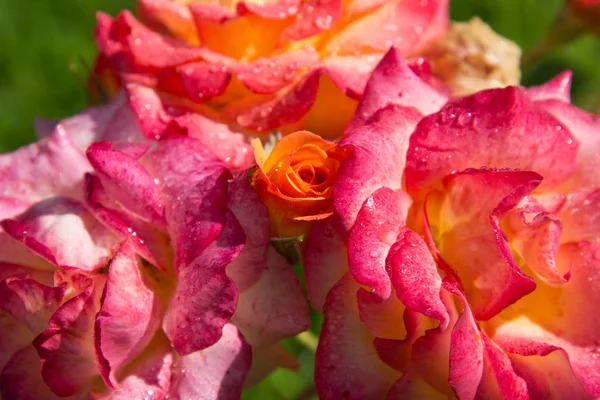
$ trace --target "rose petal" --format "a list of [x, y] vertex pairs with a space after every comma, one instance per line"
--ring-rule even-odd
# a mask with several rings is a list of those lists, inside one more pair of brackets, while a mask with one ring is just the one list
[[244, 232], [231, 212], [226, 211], [224, 225], [219, 237], [214, 239], [191, 263], [179, 269], [177, 287], [169, 305], [164, 319], [163, 328], [179, 354], [186, 355], [205, 348], [214, 344], [221, 338], [221, 330], [231, 317], [236, 309], [238, 293], [234, 283], [225, 273], [226, 266], [237, 257], [243, 248], [244, 238]]
[[252, 163], [253, 159], [250, 145], [244, 135], [234, 132], [225, 124], [209, 118], [168, 101], [166, 98], [162, 98], [152, 89], [138, 85], [131, 84], [126, 87], [130, 104], [145, 135], [150, 138], [159, 139], [165, 136], [183, 134], [195, 138], [202, 145], [233, 168], [248, 168]]
[[329, 293], [325, 306], [325, 319], [316, 355], [315, 374], [315, 383], [320, 398], [324, 400], [331, 399], [369, 399], [384, 398], [387, 391], [398, 377], [399, 373], [386, 365], [380, 360], [372, 344], [373, 337], [359, 320], [356, 295], [360, 287], [349, 275], [345, 275]]
[[229, 207], [244, 230], [246, 241], [243, 251], [232, 263], [227, 266], [227, 274], [235, 283], [238, 290], [243, 291], [252, 286], [260, 277], [265, 266], [267, 250], [270, 246], [269, 229], [270, 225], [268, 211], [250, 184], [247, 171], [241, 171], [228, 185], [229, 201]]
[[[64, 399], [64, 397], [55, 395], [44, 382], [39, 371], [40, 365], [40, 359], [33, 346], [29, 345], [23, 348], [11, 358], [9, 362], [0, 373], [0, 395], [5, 399], [57, 400]], [[69, 397], [68, 400], [83, 399], [80, 397]], [[13, 330], [13, 334], [18, 333]]]
[[296, 122], [306, 114], [310, 109], [315, 101], [319, 85], [319, 79], [320, 71], [316, 70], [309, 73], [305, 76], [296, 84], [283, 89], [275, 94], [257, 99], [253, 97], [250, 102], [246, 99], [228, 104], [222, 111], [223, 114], [234, 120], [241, 126], [245, 128], [261, 131], [268, 131], [284, 125]]
[[449, 315], [440, 297], [442, 281], [435, 262], [422, 238], [418, 234], [404, 227], [399, 233], [397, 241], [391, 247], [386, 262], [386, 269], [391, 278], [392, 283], [398, 297], [406, 307], [423, 314], [440, 322], [440, 327], [443, 331], [449, 324]]
[[165, 30], [175, 37], [185, 38], [191, 44], [199, 44], [195, 27], [190, 10], [187, 5], [179, 2], [168, 0], [140, 0], [137, 4], [137, 12], [141, 19], [146, 25], [159, 32]]
[[402, 376], [392, 387], [387, 395], [386, 400], [401, 400], [405, 399], [418, 400], [444, 400], [448, 398], [446, 394], [442, 394], [430, 386], [416, 374], [412, 371], [409, 371]]
[[309, 310], [300, 281], [289, 263], [274, 248], [268, 247], [266, 265], [258, 281], [251, 287], [244, 291], [240, 291], [238, 305], [232, 320], [244, 336], [248, 343], [254, 347], [274, 343], [281, 339], [294, 336], [310, 327], [310, 319]]
[[342, 237], [343, 229], [336, 213], [330, 217], [314, 223], [308, 235], [306, 246], [304, 253], [304, 276], [307, 289], [308, 297], [313, 308], [318, 311], [322, 312], [326, 297], [331, 288], [348, 272], [348, 261], [347, 248]]
[[527, 265], [543, 280], [552, 284], [560, 284], [568, 280], [568, 271], [558, 271], [556, 264], [556, 258], [560, 247], [562, 228], [561, 220], [554, 214], [547, 212], [543, 209], [539, 210], [530, 209], [527, 204], [513, 211], [509, 217], [510, 224], [509, 241], [513, 249], [519, 253]]
[[[0, 312], [0, 372], [7, 365], [11, 363], [11, 359], [23, 349], [31, 345], [31, 341], [35, 338], [35, 334], [25, 325], [20, 321], [5, 312]], [[1, 373], [0, 376], [0, 393], [3, 393], [4, 385], [3, 379], [5, 379]], [[39, 369], [39, 359], [36, 354], [37, 366]]]
[[507, 354], [501, 349], [486, 335], [482, 333], [481, 338], [484, 345], [485, 366], [484, 367], [484, 378], [480, 384], [477, 394], [478, 398], [503, 398], [519, 400], [529, 400], [530, 398], [526, 381], [516, 372]]
[[356, 219], [356, 223], [350, 232], [348, 240], [348, 254], [349, 270], [358, 283], [369, 286], [375, 294], [383, 299], [387, 299], [391, 295], [392, 285], [386, 267], [386, 259], [391, 248], [405, 223], [405, 203], [407, 199], [403, 192], [383, 187], [376, 191], [365, 202]]
[[66, 195], [76, 198], [81, 198], [81, 185], [84, 173], [90, 170], [89, 164], [83, 155], [73, 145], [65, 133], [64, 129], [59, 125], [50, 137], [24, 147], [14, 152], [0, 155], [0, 204], [10, 201], [13, 206], [0, 211], [0, 218], [10, 218], [25, 210], [31, 204], [53, 195]]
[[36, 204], [16, 220], [5, 220], [1, 222], [3, 228], [11, 237], [23, 243], [31, 250], [55, 265], [76, 267], [83, 270], [90, 271], [100, 268], [106, 264], [112, 252], [112, 248], [116, 243], [116, 238], [91, 216], [81, 203], [65, 197], [54, 197]]
[[535, 282], [521, 271], [514, 258], [507, 240], [499, 225], [499, 220], [523, 198], [539, 184], [542, 178], [536, 173], [525, 171], [493, 170], [468, 170], [447, 176], [444, 180], [446, 195], [446, 201], [441, 213], [439, 246], [443, 257], [457, 272], [465, 286], [471, 308], [477, 319], [486, 320], [535, 289]]
[[129, 239], [136, 252], [152, 264], [165, 271], [172, 263], [170, 251], [167, 237], [156, 229], [154, 226], [135, 217], [121, 210], [104, 207], [101, 203], [105, 198], [106, 194], [98, 177], [90, 174], [86, 175], [86, 205], [98, 221], [99, 221], [117, 236], [123, 239]]
[[[575, 345], [547, 331], [526, 318], [522, 318], [506, 324], [498, 330], [494, 338], [505, 351], [530, 358], [536, 357], [529, 360], [522, 357], [516, 357], [518, 368], [523, 370], [523, 374], [528, 383], [532, 381], [532, 390], [555, 394], [580, 393], [579, 398], [587, 398], [575, 380], [578, 380], [588, 394], [597, 397], [600, 392], [600, 380], [597, 354], [595, 345], [587, 348]], [[531, 363], [539, 357], [534, 356], [548, 357], [549, 360], [536, 361], [533, 369]], [[543, 378], [537, 370], [543, 370]], [[553, 356], [553, 352], [559, 353]]]
[[368, 120], [376, 111], [390, 104], [406, 107], [415, 107], [421, 114], [426, 115], [436, 112], [447, 102], [447, 97], [437, 91], [416, 75], [407, 64], [397, 48], [391, 48], [376, 66], [368, 82], [356, 113], [350, 125], [361, 124]]
[[250, 12], [266, 19], [284, 19], [297, 13], [300, 1], [296, 0], [277, 0], [273, 1], [268, 1], [259, 3], [242, 1], [236, 4], [238, 13], [242, 15], [248, 12]]
[[[400, 321], [404, 321], [405, 307], [395, 296], [391, 296], [385, 300], [361, 288], [357, 293], [357, 297], [359, 316], [361, 321], [367, 328], [372, 336], [376, 337], [374, 345], [377, 350], [380, 350], [379, 344], [384, 340], [390, 339], [398, 341], [407, 337], [407, 326]], [[388, 362], [385, 358], [381, 360]]]
[[364, 202], [374, 191], [381, 187], [388, 187], [392, 189], [400, 189], [402, 185], [402, 176], [404, 168], [403, 160], [408, 144], [409, 137], [420, 118], [420, 114], [413, 109], [392, 107], [387, 107], [377, 113], [362, 127], [357, 126], [348, 131], [340, 143], [341, 147], [352, 151], [339, 169], [334, 190], [335, 196], [334, 206], [336, 211], [340, 216], [344, 229], [349, 230], [354, 225], [356, 217]]
[[198, 142], [189, 138], [178, 138], [161, 142], [157, 149], [145, 157], [144, 166], [157, 181], [165, 207], [169, 233], [175, 252], [175, 265], [177, 269], [190, 264], [212, 242], [219, 236], [223, 227], [225, 211], [227, 204], [227, 183], [228, 175], [223, 165], [219, 162]]
[[164, 215], [164, 209], [158, 188], [150, 174], [131, 156], [113, 149], [109, 142], [96, 142], [86, 150], [86, 154], [90, 162], [99, 176], [107, 195], [113, 198], [130, 211], [164, 229], [165, 224]]
[[356, 99], [360, 99], [371, 74], [376, 65], [381, 61], [381, 54], [367, 54], [357, 56], [353, 55], [341, 56], [332, 56], [326, 57], [323, 61], [323, 71], [335, 84], [341, 91], [347, 95]]
[[14, 276], [5, 280], [0, 283], [0, 308], [25, 325], [35, 334], [39, 334], [46, 328], [52, 315], [60, 305], [66, 290], [66, 285], [55, 287], [46, 286], [33, 279]]
[[301, 70], [312, 67], [318, 63], [319, 58], [317, 53], [309, 51], [297, 51], [293, 52], [288, 52], [281, 55], [264, 58], [245, 63], [241, 63], [233, 68], [237, 78], [249, 89], [254, 93], [261, 94], [270, 94], [278, 91], [295, 82]]
[[341, 18], [343, 5], [341, 0], [310, 0], [305, 2], [301, 2], [298, 10], [293, 21], [283, 32], [281, 38], [283, 40], [301, 40], [329, 29]]
[[215, 400], [220, 399], [235, 399], [240, 397], [244, 381], [251, 364], [252, 354], [250, 346], [245, 342], [235, 327], [229, 323], [223, 326], [223, 335], [217, 343], [201, 352], [197, 352], [181, 357], [177, 361], [178, 369], [176, 370], [169, 397], [177, 400], [184, 399]]
[[404, 56], [416, 55], [432, 42], [442, 36], [448, 28], [448, 0], [430, 0], [426, 2], [417, 2], [409, 0], [398, 0], [384, 4], [376, 10], [365, 15], [355, 20], [346, 26], [325, 45], [326, 52], [334, 52], [340, 54], [353, 54], [357, 52], [363, 52], [367, 49], [383, 52], [387, 51], [391, 46], [396, 46]]
[[561, 101], [565, 103], [571, 103], [570, 93], [572, 81], [572, 71], [566, 70], [542, 85], [530, 87], [526, 89], [528, 97], [534, 101], [540, 101], [553, 99]]
[[85, 387], [91, 384], [98, 371], [96, 366], [93, 342], [93, 333], [94, 317], [97, 311], [97, 306], [94, 294], [95, 288], [91, 281], [83, 292], [66, 302], [55, 312], [50, 321], [50, 326], [35, 339], [33, 343], [41, 359], [41, 370], [44, 381], [56, 395], [64, 397], [74, 395]]
[[576, 193], [569, 195], [565, 204], [558, 214], [563, 227], [561, 239], [561, 243], [577, 242], [586, 240], [589, 241], [595, 241], [600, 235], [600, 189], [592, 191]]
[[600, 158], [598, 151], [600, 148], [600, 118], [599, 116], [580, 109], [568, 103], [561, 101], [552, 99], [536, 103], [560, 122], [556, 129], [566, 128], [573, 136], [579, 144], [579, 150], [577, 154], [577, 172], [567, 180], [563, 187], [565, 191], [593, 190], [600, 186], [600, 180], [595, 172], [600, 166]]
[[201, 57], [202, 51], [198, 48], [190, 46], [183, 42], [175, 41], [150, 30], [136, 20], [129, 11], [123, 11], [114, 19], [103, 13], [97, 13], [96, 40], [101, 53], [108, 58], [113, 68], [120, 72], [142, 72], [147, 68], [168, 68], [192, 61]]
[[508, 168], [534, 170], [544, 177], [544, 188], [555, 187], [569, 177], [577, 168], [575, 159], [578, 145], [573, 141], [573, 136], [564, 129], [556, 129], [560, 125], [559, 121], [532, 103], [521, 88], [509, 87], [507, 88], [486, 90], [455, 101], [447, 105], [440, 111], [423, 119], [411, 137], [405, 174], [407, 190], [412, 194], [420, 196], [440, 181], [442, 177], [454, 171], [472, 167]]
[[185, 97], [195, 102], [204, 102], [222, 94], [226, 89], [229, 84], [232, 75], [224, 65], [201, 61], [203, 62], [192, 62], [179, 66], [174, 69], [167, 69], [162, 71], [158, 77], [157, 88], [161, 90]]
[[172, 349], [167, 339], [163, 336], [159, 335], [152, 342], [145, 353], [131, 365], [127, 367], [124, 375], [124, 379], [120, 382], [117, 390], [110, 393], [110, 400], [128, 400], [133, 399], [156, 400], [164, 399], [167, 395], [171, 386], [171, 382], [173, 362], [173, 356]]
[[174, 119], [174, 124], [177, 128], [198, 141], [232, 169], [244, 169], [250, 167], [254, 161], [251, 147], [246, 136], [232, 130], [226, 125], [196, 113], [187, 113]]
[[58, 122], [44, 121], [36, 121], [36, 131], [40, 140], [49, 136], [58, 125], [76, 148], [83, 152], [94, 142], [103, 140], [111, 142], [115, 148], [120, 150], [132, 143], [147, 143], [137, 124], [131, 109], [126, 104], [126, 96], [122, 91], [108, 104], [97, 107], [89, 107], [78, 114]]
[[117, 386], [116, 373], [144, 350], [159, 327], [161, 309], [160, 300], [153, 287], [147, 283], [149, 277], [145, 278], [141, 263], [137, 259], [129, 242], [125, 240], [113, 258], [109, 266], [107, 280], [100, 309], [96, 317], [95, 328], [95, 346], [103, 367], [102, 376], [108, 386]]

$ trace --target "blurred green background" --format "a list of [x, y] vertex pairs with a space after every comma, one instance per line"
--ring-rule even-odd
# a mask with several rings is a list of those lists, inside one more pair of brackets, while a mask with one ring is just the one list
[[[118, 10], [125, 8], [133, 9], [134, 0], [32, 0], [25, 1], [0, 0], [0, 151], [8, 151], [34, 140], [33, 119], [37, 116], [56, 119], [73, 114], [88, 104], [85, 77], [95, 55], [94, 30], [96, 9], [115, 15]], [[562, 7], [562, 0], [451, 0], [451, 18], [461, 22], [478, 15], [498, 32], [519, 44], [525, 50], [540, 40]], [[585, 109], [597, 111], [600, 104], [600, 40], [588, 34], [552, 52], [523, 71], [523, 85], [540, 84], [564, 69], [574, 70], [573, 101]], [[310, 343], [303, 345], [291, 338], [282, 344], [291, 352], [297, 355], [301, 364], [297, 372], [279, 369], [265, 382], [245, 392], [243, 399], [313, 399], [312, 384], [314, 353]], [[316, 334], [320, 328], [321, 316], [315, 313], [313, 330]]]
[[[95, 51], [94, 35], [95, 15], [97, 9], [114, 15], [119, 9], [134, 7], [134, 0], [30, 0], [26, 1], [0, 0], [0, 151], [8, 151], [35, 139], [32, 122], [34, 117], [58, 118], [70, 115], [85, 107], [88, 101], [84, 83], [87, 67], [92, 63]], [[562, 6], [562, 0], [451, 0], [451, 15], [454, 20], [463, 21], [478, 15], [497, 31], [527, 49], [541, 38]], [[553, 52], [523, 72], [523, 85], [540, 83], [564, 69], [571, 68], [575, 73], [573, 97], [576, 104], [591, 111], [598, 106], [600, 87], [600, 41], [592, 36], [585, 36]]]

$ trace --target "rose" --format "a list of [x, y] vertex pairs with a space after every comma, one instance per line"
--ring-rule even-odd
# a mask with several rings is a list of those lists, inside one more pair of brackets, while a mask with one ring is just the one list
[[[121, 95], [113, 103], [55, 123], [39, 122], [40, 141], [0, 157], [2, 204], [0, 252], [0, 340], [3, 345], [0, 369], [0, 392], [3, 398], [50, 398], [75, 395], [98, 398], [210, 398], [218, 393], [234, 398], [239, 396], [251, 365], [252, 353], [259, 360], [252, 375], [258, 380], [277, 363], [281, 349], [271, 344], [306, 329], [310, 321], [300, 282], [287, 262], [269, 246], [269, 223], [267, 211], [246, 180], [247, 171], [232, 176], [226, 164], [194, 137], [173, 136], [158, 143], [143, 137]], [[260, 363], [266, 357], [274, 362]]]
[[[321, 133], [328, 138], [339, 137], [353, 112], [372, 68], [390, 46], [395, 46], [406, 56], [418, 55], [447, 30], [448, 1], [432, 0], [421, 2], [398, 0], [387, 2], [276, 2], [261, 4], [250, 2], [237, 2], [231, 7], [194, 1], [164, 0], [143, 0], [138, 3], [144, 26], [125, 10], [114, 19], [101, 13], [98, 18], [97, 39], [100, 50], [99, 65], [110, 65], [117, 84], [137, 83], [155, 89], [175, 103], [227, 123], [236, 131], [263, 132], [279, 129], [285, 134], [302, 128]], [[110, 81], [111, 73], [100, 67], [100, 82]], [[336, 113], [329, 112], [330, 104], [336, 104]]]
[[291, 134], [278, 141], [266, 159], [260, 139], [253, 140], [257, 167], [251, 178], [254, 188], [269, 211], [271, 223], [271, 235], [277, 237], [296, 237], [305, 233], [311, 222], [326, 218], [333, 213], [333, 189], [340, 164], [346, 157], [346, 152], [335, 144], [307, 131], [300, 131]]
[[[334, 193], [334, 216], [313, 225], [306, 248], [305, 277], [312, 304], [326, 313], [317, 355], [315, 378], [320, 398], [461, 398], [592, 398], [600, 395], [600, 365], [598, 361], [598, 321], [593, 310], [598, 299], [598, 232], [595, 221], [598, 213], [598, 153], [600, 126], [597, 117], [570, 105], [568, 91], [571, 75], [563, 74], [543, 86], [528, 89], [513, 87], [483, 91], [451, 102], [425, 118], [401, 106], [402, 98], [415, 96], [418, 110], [436, 103], [435, 90], [423, 91], [426, 83], [408, 79], [400, 57], [389, 54], [375, 70], [359, 108], [370, 110], [388, 96], [398, 105], [382, 109], [366, 120], [359, 116], [343, 141], [355, 143], [352, 155], [341, 165]], [[393, 145], [363, 139], [374, 131]], [[402, 71], [383, 85], [388, 69]], [[401, 87], [404, 96], [393, 97]]]

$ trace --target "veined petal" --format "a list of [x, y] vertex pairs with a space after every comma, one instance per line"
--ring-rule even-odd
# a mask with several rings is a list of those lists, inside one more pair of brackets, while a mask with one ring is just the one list
[[174, 358], [171, 346], [167, 339], [163, 335], [159, 335], [149, 344], [147, 351], [124, 370], [123, 374], [124, 378], [119, 382], [118, 389], [110, 393], [109, 400], [129, 400], [133, 399], [156, 400], [164, 399], [167, 395], [171, 387], [172, 370]]
[[313, 308], [318, 311], [322, 312], [326, 297], [331, 288], [348, 272], [348, 259], [347, 248], [343, 238], [344, 232], [336, 213], [326, 219], [315, 222], [309, 232], [304, 253], [304, 274], [307, 290], [308, 297]]
[[448, 28], [448, 0], [430, 0], [426, 2], [416, 2], [409, 0], [398, 0], [385, 3], [376, 10], [363, 16], [344, 27], [342, 31], [326, 44], [325, 51], [341, 54], [351, 54], [369, 49], [381, 52], [387, 51], [391, 46], [395, 46], [406, 56], [417, 54], [433, 41], [443, 35]]
[[356, 113], [351, 122], [351, 126], [364, 123], [378, 110], [391, 104], [406, 107], [413, 107], [424, 115], [428, 115], [439, 110], [449, 98], [437, 91], [414, 73], [404, 60], [398, 48], [391, 48], [376, 66], [368, 81]]
[[[34, 347], [30, 343], [13, 356], [8, 363], [0, 373], [0, 394], [3, 399], [59, 400], [64, 400], [65, 396], [58, 396], [51, 391], [44, 381], [40, 372], [40, 359]], [[86, 398], [82, 395], [71, 396], [65, 399], [67, 400], [83, 400]], [[13, 335], [17, 334], [17, 331], [12, 331]]]
[[227, 203], [227, 182], [229, 175], [224, 166], [198, 142], [190, 138], [178, 138], [162, 141], [156, 150], [144, 157], [143, 164], [149, 172], [157, 181], [165, 208], [169, 234], [175, 251], [175, 264], [176, 270], [191, 263], [211, 243], [219, 236], [223, 228]]
[[74, 147], [63, 128], [59, 125], [51, 136], [19, 149], [14, 152], [0, 155], [0, 204], [10, 200], [15, 203], [8, 210], [3, 208], [0, 212], [0, 218], [11, 218], [23, 211], [32, 204], [45, 198], [56, 195], [65, 195], [81, 199], [81, 186], [84, 174], [92, 169], [82, 153]]
[[185, 42], [180, 42], [154, 32], [137, 21], [129, 11], [123, 11], [114, 19], [103, 13], [97, 13], [98, 23], [96, 29], [96, 40], [102, 54], [107, 57], [110, 63], [120, 71], [135, 72], [144, 72], [149, 68], [166, 68], [175, 66], [201, 58], [202, 50], [198, 48], [190, 46]]
[[53, 197], [36, 204], [15, 220], [5, 220], [1, 222], [3, 228], [11, 237], [23, 243], [31, 250], [41, 256], [54, 265], [75, 267], [83, 270], [90, 271], [103, 267], [107, 262], [117, 241], [116, 237], [100, 224], [85, 208], [80, 202], [64, 197]]
[[544, 188], [557, 187], [577, 170], [576, 158], [578, 146], [570, 132], [555, 118], [528, 99], [523, 89], [515, 87], [486, 90], [450, 103], [436, 113], [422, 119], [410, 140], [405, 173], [407, 192], [420, 198], [430, 189], [438, 184], [444, 176], [455, 171], [472, 167], [509, 168], [535, 171], [544, 177]]
[[227, 323], [223, 328], [223, 335], [219, 341], [207, 349], [181, 357], [176, 360], [178, 368], [175, 372], [169, 397], [176, 400], [192, 399], [206, 400], [235, 399], [240, 397], [245, 378], [251, 366], [252, 350], [235, 327]]
[[237, 78], [250, 90], [254, 93], [261, 94], [270, 94], [278, 91], [295, 82], [299, 73], [307, 68], [311, 68], [319, 62], [318, 56], [315, 52], [307, 51], [296, 51], [294, 52], [288, 52], [281, 55], [258, 59], [247, 63], [241, 63], [233, 68]]
[[0, 284], [0, 309], [6, 312], [29, 328], [36, 335], [42, 332], [47, 326], [51, 316], [60, 305], [66, 290], [66, 285], [61, 285], [57, 287], [51, 287], [40, 283], [35, 279], [24, 277], [14, 276], [4, 280]]
[[256, 96], [229, 103], [221, 112], [238, 123], [241, 127], [261, 131], [268, 131], [284, 125], [296, 122], [310, 110], [317, 97], [319, 85], [320, 70], [315, 70], [308, 73], [297, 83], [289, 86], [272, 95]]
[[127, 106], [126, 96], [124, 92], [120, 92], [110, 103], [96, 107], [89, 107], [76, 115], [56, 122], [40, 120], [36, 120], [36, 131], [38, 138], [43, 139], [50, 136], [58, 126], [75, 147], [83, 153], [93, 143], [99, 141], [107, 141], [112, 143], [114, 147], [121, 150], [132, 143], [148, 143], [138, 126], [131, 108]]
[[170, 252], [167, 236], [159, 231], [155, 226], [136, 217], [122, 210], [106, 207], [101, 203], [112, 202], [112, 198], [108, 199], [100, 180], [97, 176], [89, 174], [86, 177], [86, 206], [96, 218], [99, 221], [117, 236], [123, 239], [129, 239], [136, 252], [152, 264], [165, 271], [172, 265], [172, 256]]
[[282, 32], [282, 40], [300, 40], [311, 36], [328, 29], [339, 20], [342, 15], [343, 4], [342, 0], [332, 0], [328, 1], [322, 0], [310, 0], [305, 2], [301, 2], [299, 6], [293, 22]]
[[208, 150], [231, 167], [238, 169], [247, 168], [252, 164], [253, 160], [251, 148], [245, 136], [230, 129], [227, 124], [207, 117], [185, 106], [185, 103], [178, 103], [172, 98], [160, 95], [153, 89], [130, 83], [127, 87], [129, 103], [144, 134], [147, 138], [158, 139], [168, 136], [177, 136], [184, 134], [195, 139]]
[[347, 95], [356, 99], [360, 99], [364, 92], [368, 81], [375, 67], [381, 60], [381, 54], [369, 54], [365, 55], [328, 56], [323, 61], [323, 71], [335, 84], [341, 91]]
[[365, 202], [356, 219], [355, 224], [349, 235], [348, 242], [349, 269], [353, 277], [360, 284], [369, 286], [377, 296], [386, 299], [391, 295], [392, 285], [386, 266], [386, 259], [391, 248], [405, 223], [405, 215], [407, 196], [401, 191], [396, 191], [383, 187], [376, 191]]
[[560, 122], [559, 126], [570, 132], [579, 145], [577, 156], [577, 172], [566, 181], [562, 188], [566, 191], [594, 190], [600, 186], [600, 180], [595, 172], [600, 166], [600, 157], [599, 153], [600, 145], [600, 118], [596, 115], [583, 110], [562, 101], [550, 99], [536, 104], [554, 117]]
[[571, 103], [570, 93], [572, 81], [572, 71], [566, 70], [542, 85], [530, 87], [526, 89], [528, 97], [534, 101], [539, 101], [550, 100], [552, 99], [561, 101], [565, 103]]
[[177, 287], [169, 305], [163, 323], [163, 328], [175, 348], [180, 355], [187, 355], [212, 345], [221, 338], [221, 331], [230, 319], [236, 308], [238, 297], [238, 292], [233, 281], [225, 273], [226, 266], [234, 260], [240, 253], [244, 244], [244, 232], [231, 212], [227, 211], [224, 217], [224, 225], [219, 237], [214, 239], [189, 265], [182, 266], [179, 270]]
[[248, 343], [254, 347], [270, 344], [284, 338], [291, 337], [309, 328], [310, 324], [309, 308], [303, 292], [301, 284], [290, 264], [270, 246], [267, 251], [266, 265], [258, 281], [252, 286], [244, 291], [240, 291], [238, 305], [231, 320], [243, 334]]
[[242, 292], [251, 287], [259, 280], [264, 269], [267, 259], [267, 253], [270, 248], [270, 236], [269, 232], [270, 224], [268, 211], [248, 181], [248, 171], [242, 171], [228, 184], [229, 208], [244, 230], [246, 241], [243, 250], [237, 258], [227, 266], [227, 274], [235, 283], [238, 290]]
[[164, 229], [166, 224], [164, 217], [164, 209], [158, 188], [150, 174], [140, 165], [134, 157], [113, 149], [110, 143], [104, 142], [96, 142], [85, 151], [88, 159], [99, 176], [107, 195], [113, 198], [130, 211]]
[[144, 278], [144, 269], [136, 256], [130, 243], [125, 240], [109, 264], [107, 280], [103, 295], [101, 307], [96, 317], [95, 328], [95, 342], [96, 350], [102, 365], [102, 376], [108, 386], [118, 386], [117, 373], [127, 364], [143, 351], [154, 335], [160, 325], [161, 304], [160, 300], [153, 287], [148, 284], [149, 277]]
[[542, 178], [538, 174], [527, 171], [493, 170], [484, 169], [480, 170], [468, 170], [447, 176], [444, 180], [446, 197], [445, 204], [442, 208], [439, 224], [436, 228], [439, 232], [438, 247], [443, 258], [451, 265], [461, 278], [471, 307], [476, 318], [486, 320], [535, 289], [536, 285], [534, 281], [522, 272], [513, 256], [508, 242], [499, 225], [500, 218], [517, 205], [521, 199], [539, 185]]
[[442, 280], [436, 264], [424, 241], [419, 235], [405, 227], [399, 232], [397, 240], [392, 246], [386, 261], [386, 268], [398, 297], [406, 307], [423, 314], [440, 322], [440, 327], [443, 331], [448, 325], [451, 319], [441, 299]]
[[388, 107], [378, 112], [364, 125], [355, 127], [346, 133], [339, 145], [351, 152], [338, 171], [337, 180], [334, 190], [335, 196], [334, 206], [341, 219], [342, 225], [347, 231], [351, 229], [364, 202], [376, 190], [381, 187], [387, 187], [391, 189], [398, 189], [402, 187], [403, 162], [408, 146], [408, 139], [421, 116], [413, 109], [393, 107]]
[[41, 359], [41, 370], [44, 381], [56, 395], [64, 397], [70, 396], [89, 386], [99, 373], [96, 363], [96, 357], [93, 344], [93, 335], [94, 317], [97, 311], [95, 295], [95, 287], [90, 278], [87, 288], [82, 292], [65, 303], [55, 312], [50, 321], [50, 326], [35, 339], [33, 343]]
[[335, 399], [368, 399], [383, 398], [393, 383], [399, 377], [400, 373], [390, 368], [380, 360], [373, 345], [373, 337], [359, 319], [356, 294], [360, 287], [347, 273], [334, 287], [329, 293], [325, 306], [325, 320], [316, 356], [315, 373], [315, 381], [319, 397], [324, 400]]
[[561, 239], [561, 243], [577, 242], [582, 241], [596, 241], [600, 236], [600, 188], [595, 191], [574, 193], [568, 196], [565, 204], [558, 214], [563, 227]]

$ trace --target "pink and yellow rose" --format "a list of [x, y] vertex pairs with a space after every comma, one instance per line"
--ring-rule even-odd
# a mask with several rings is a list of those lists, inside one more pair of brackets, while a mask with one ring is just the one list
[[[448, 25], [448, 2], [444, 0], [412, 1], [407, 0], [381, 1], [299, 1], [247, 2], [243, 1], [210, 3], [185, 0], [140, 0], [137, 5], [143, 24], [139, 22], [126, 10], [114, 18], [99, 13], [96, 35], [100, 53], [96, 73], [108, 91], [132, 83], [140, 84], [158, 91], [165, 101], [226, 123], [233, 129], [256, 133], [279, 129], [285, 134], [301, 129], [322, 133], [327, 138], [338, 138], [353, 113], [372, 69], [390, 47], [395, 46], [407, 57], [418, 55], [446, 32]], [[336, 113], [330, 112], [331, 103], [336, 105]]]
[[[595, 309], [599, 299], [600, 249], [597, 229], [600, 151], [600, 119], [569, 104], [570, 73], [564, 73], [542, 86], [530, 88], [515, 87], [487, 90], [444, 104], [438, 93], [409, 71], [399, 54], [392, 51], [381, 61], [368, 84], [358, 109], [369, 110], [370, 118], [356, 115], [339, 145], [353, 149], [339, 170], [334, 191], [334, 216], [314, 224], [306, 244], [305, 277], [312, 306], [325, 311], [325, 320], [317, 354], [315, 377], [320, 399], [447, 399], [501, 399], [596, 398], [600, 395], [599, 327]], [[391, 80], [384, 76], [388, 70], [400, 71]], [[413, 104], [404, 104], [406, 96], [414, 98]]]
[[[246, 179], [247, 171], [234, 172], [199, 140], [188, 136], [172, 136], [157, 143], [144, 137], [122, 95], [111, 103], [56, 123], [39, 121], [39, 141], [0, 157], [0, 210], [0, 393], [3, 399], [53, 399], [59, 398], [146, 399], [238, 398], [252, 368], [252, 379], [260, 379], [274, 367], [294, 362], [276, 342], [305, 330], [310, 323], [309, 312], [299, 280], [285, 259], [269, 246], [269, 215]], [[235, 143], [234, 135], [225, 138]]]

